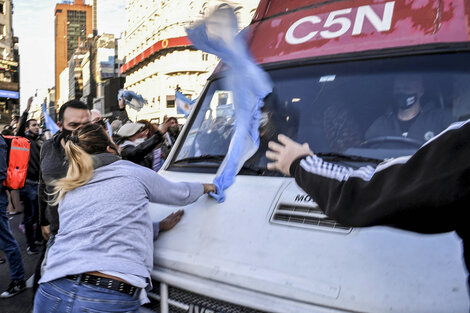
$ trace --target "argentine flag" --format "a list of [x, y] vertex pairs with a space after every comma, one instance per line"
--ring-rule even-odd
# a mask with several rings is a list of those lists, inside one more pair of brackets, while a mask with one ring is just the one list
[[272, 91], [272, 83], [268, 75], [256, 65], [248, 49], [245, 39], [241, 33], [237, 35], [238, 29], [237, 19], [232, 8], [228, 4], [223, 4], [203, 20], [197, 23], [191, 28], [186, 30], [189, 38], [196, 48], [218, 56], [228, 67], [226, 77], [222, 80], [225, 90], [231, 90], [233, 95], [235, 111], [235, 130], [226, 156], [219, 168], [213, 182], [217, 189], [217, 193], [210, 195], [219, 202], [223, 202], [225, 198], [224, 190], [233, 184], [236, 176], [243, 165], [257, 150], [259, 146], [259, 126], [264, 98]]
[[126, 104], [138, 111], [140, 111], [147, 102], [142, 96], [132, 91], [121, 89], [120, 89], [118, 93], [118, 100], [124, 99]]
[[46, 127], [46, 129], [50, 130], [53, 135], [58, 131], [59, 131], [59, 127], [49, 115], [47, 112], [46, 105], [45, 101], [42, 105], [42, 109], [45, 123]]
[[178, 114], [182, 114], [186, 117], [188, 116], [191, 110], [192, 106], [196, 100], [192, 100], [192, 101], [186, 97], [181, 93], [177, 91], [175, 91], [175, 102]]

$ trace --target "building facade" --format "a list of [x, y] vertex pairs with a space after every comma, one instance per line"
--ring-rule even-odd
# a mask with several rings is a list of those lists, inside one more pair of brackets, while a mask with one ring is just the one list
[[61, 73], [59, 76], [59, 82], [60, 90], [59, 92], [60, 96], [57, 101], [58, 108], [69, 100], [70, 86], [70, 78], [69, 67], [66, 67]]
[[[88, 50], [85, 45], [81, 45], [76, 51], [74, 55], [70, 59], [68, 64], [69, 66], [69, 91], [68, 100], [76, 99], [80, 99], [82, 97], [83, 85], [83, 74], [81, 66], [85, 54]], [[59, 109], [61, 104], [59, 102]]]
[[13, 6], [11, 0], [0, 0], [0, 124], [9, 124], [12, 118], [12, 115], [18, 116], [20, 112], [19, 111], [19, 63], [18, 42], [18, 38], [14, 36], [12, 26], [12, 10]]
[[74, 2], [70, 1], [63, 1], [60, 3], [56, 4], [55, 11], [55, 70], [56, 104], [61, 97], [60, 76], [62, 72], [69, 64], [68, 62], [75, 52], [80, 43], [85, 41], [93, 32], [92, 25], [92, 6], [84, 4], [84, 0], [75, 0]]
[[[217, 57], [195, 49], [191, 44], [186, 35], [185, 28], [189, 27], [193, 22], [201, 19], [221, 1], [196, 0], [192, 1], [184, 0], [128, 0], [126, 8], [127, 16], [127, 22], [124, 34], [123, 53], [125, 57], [125, 63], [121, 68], [121, 73], [126, 76], [125, 89], [131, 90], [143, 96], [149, 103], [139, 112], [128, 109], [131, 120], [146, 119], [161, 123], [164, 116], [176, 116], [179, 120], [184, 121], [184, 115], [178, 115], [175, 105], [175, 91], [178, 87], [181, 92], [193, 99], [198, 97], [208, 77], [218, 63]], [[259, 0], [239, 0], [229, 2], [235, 9], [240, 26], [244, 27], [249, 24], [258, 4]]]

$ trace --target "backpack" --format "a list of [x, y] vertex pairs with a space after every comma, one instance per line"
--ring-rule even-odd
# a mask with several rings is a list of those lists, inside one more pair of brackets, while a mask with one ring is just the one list
[[19, 189], [23, 187], [26, 179], [29, 159], [30, 149], [30, 141], [24, 137], [16, 136], [2, 136], [8, 146], [7, 153], [7, 176], [3, 183], [6, 188], [13, 189]]

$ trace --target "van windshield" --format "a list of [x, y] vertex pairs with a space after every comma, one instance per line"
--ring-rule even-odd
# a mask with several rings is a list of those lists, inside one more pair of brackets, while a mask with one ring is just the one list
[[[329, 161], [356, 167], [366, 164], [376, 164], [382, 160], [412, 154], [423, 144], [441, 132], [453, 122], [470, 118], [470, 65], [468, 53], [452, 53], [401, 57], [288, 67], [268, 71], [274, 83], [274, 90], [265, 100], [260, 128], [260, 146], [257, 153], [246, 162], [243, 174], [276, 175], [266, 170], [265, 152], [269, 141], [276, 139], [278, 134], [282, 133], [301, 143], [307, 142], [313, 151]], [[185, 134], [169, 169], [189, 169], [197, 167], [199, 171], [214, 172], [227, 152], [235, 124], [232, 92], [222, 89], [222, 78], [210, 83]]]

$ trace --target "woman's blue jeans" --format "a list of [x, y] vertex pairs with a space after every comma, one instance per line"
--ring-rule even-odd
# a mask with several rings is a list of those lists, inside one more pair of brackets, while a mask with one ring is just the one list
[[35, 295], [34, 308], [34, 313], [82, 313], [89, 312], [93, 313], [110, 312], [139, 312], [140, 303], [138, 293], [132, 296], [116, 291], [81, 283], [66, 278], [62, 278], [46, 283], [41, 283]]

